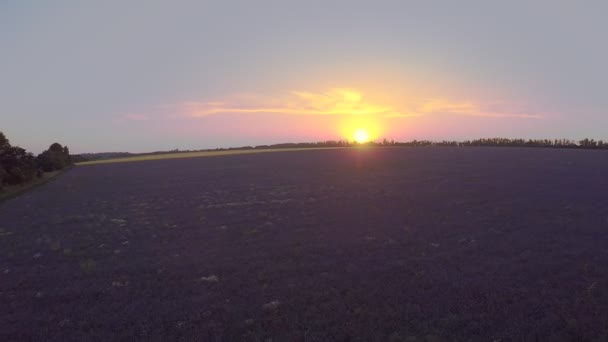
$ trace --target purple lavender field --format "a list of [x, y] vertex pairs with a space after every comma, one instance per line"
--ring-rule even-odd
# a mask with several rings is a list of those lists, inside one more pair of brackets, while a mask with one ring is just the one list
[[42, 187], [0, 204], [0, 341], [174, 340], [225, 341], [415, 341], [608, 340], [608, 155], [607, 151], [501, 148], [443, 148], [380, 148], [293, 152], [78, 166]]

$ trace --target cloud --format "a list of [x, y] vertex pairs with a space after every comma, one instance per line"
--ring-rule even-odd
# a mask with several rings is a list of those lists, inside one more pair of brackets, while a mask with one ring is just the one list
[[417, 112], [423, 114], [421, 115], [436, 113], [450, 114], [496, 118], [520, 118], [539, 119], [543, 117], [543, 116], [536, 114], [529, 114], [511, 111], [506, 109], [508, 106], [498, 103], [481, 105], [468, 101], [455, 102], [444, 98], [430, 98], [419, 105]]
[[466, 114], [472, 114], [478, 112], [478, 107], [474, 104], [470, 102], [452, 102], [446, 99], [440, 98], [435, 98], [427, 100], [419, 106], [418, 111], [425, 113], [443, 113]]
[[198, 118], [211, 115], [231, 113], [276, 113], [290, 115], [371, 115], [388, 118], [421, 116], [425, 115], [442, 114], [462, 115], [495, 118], [516, 118], [537, 119], [543, 116], [525, 113], [525, 111], [514, 111], [507, 105], [499, 103], [484, 104], [471, 101], [456, 101], [442, 97], [437, 97], [418, 100], [398, 108], [388, 105], [382, 105], [366, 99], [363, 93], [355, 89], [347, 88], [333, 88], [323, 92], [295, 91], [287, 92], [281, 96], [267, 97], [251, 95], [234, 97], [230, 100], [201, 102], [195, 101], [183, 102], [177, 109], [181, 116]]
[[246, 101], [223, 101], [201, 102], [186, 102], [181, 106], [188, 116], [195, 117], [202, 117], [215, 114], [228, 113], [275, 113], [301, 115], [369, 115], [392, 116], [401, 114], [392, 107], [379, 105], [366, 100], [361, 92], [346, 88], [334, 88], [322, 93], [317, 93], [302, 91], [293, 91], [277, 99], [250, 96]]
[[114, 119], [113, 122], [119, 124], [127, 122], [131, 122], [136, 121], [136, 122], [141, 121], [147, 121], [151, 119], [149, 115], [142, 114], [136, 113], [129, 113], [123, 115], [118, 118]]

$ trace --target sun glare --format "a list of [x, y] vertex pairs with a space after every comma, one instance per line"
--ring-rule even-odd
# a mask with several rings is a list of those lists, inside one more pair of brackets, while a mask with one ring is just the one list
[[353, 138], [354, 136], [354, 139], [357, 143], [362, 144], [368, 142], [370, 139], [369, 133], [364, 129], [357, 129], [354, 133]]

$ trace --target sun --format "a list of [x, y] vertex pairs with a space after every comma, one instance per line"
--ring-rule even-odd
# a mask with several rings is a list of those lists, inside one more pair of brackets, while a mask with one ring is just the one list
[[353, 136], [356, 143], [362, 144], [368, 142], [370, 139], [369, 133], [364, 129], [356, 129]]

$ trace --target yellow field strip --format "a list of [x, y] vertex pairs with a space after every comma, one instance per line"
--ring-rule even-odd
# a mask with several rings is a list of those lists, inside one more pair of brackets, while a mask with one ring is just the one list
[[213, 151], [191, 152], [182, 152], [137, 156], [121, 158], [98, 160], [76, 163], [77, 166], [100, 164], [113, 163], [132, 162], [154, 160], [203, 157], [221, 156], [258, 153], [283, 152], [317, 150], [327, 150], [345, 148], [343, 147], [321, 147], [317, 148], [282, 148], [278, 149], [238, 150]]

